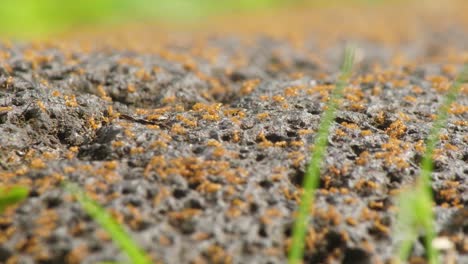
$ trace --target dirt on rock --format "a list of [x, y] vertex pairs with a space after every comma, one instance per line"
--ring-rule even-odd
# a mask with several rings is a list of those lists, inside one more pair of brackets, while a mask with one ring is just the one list
[[[9, 208], [0, 218], [0, 263], [95, 263], [101, 261], [122, 261], [126, 258], [104, 232], [60, 186], [64, 179], [78, 184], [128, 228], [131, 234], [157, 263], [285, 263], [303, 178], [324, 105], [336, 80], [345, 43], [337, 39], [326, 47], [304, 41], [300, 48], [289, 39], [258, 33], [247, 42], [243, 36], [227, 34], [204, 37], [203, 50], [195, 37], [178, 45], [169, 43], [158, 52], [97, 46], [93, 47], [66, 45], [61, 42], [1, 44], [0, 50], [0, 186], [23, 185], [30, 188], [29, 198], [19, 206]], [[364, 36], [357, 43], [360, 57], [333, 126], [307, 236], [305, 263], [386, 263], [394, 256], [398, 239], [395, 235], [396, 195], [418, 178], [424, 143], [444, 94], [467, 59], [468, 34], [452, 24], [447, 31], [439, 32], [426, 27], [419, 42], [402, 42], [389, 48]], [[449, 121], [436, 152], [433, 179], [437, 234], [450, 238], [457, 263], [468, 263], [467, 221], [468, 87], [464, 86], [460, 96], [451, 107]], [[424, 261], [425, 254], [422, 241], [413, 248], [412, 262]], [[429, 36], [444, 35], [444, 40]], [[321, 37], [311, 33], [308, 38]]]

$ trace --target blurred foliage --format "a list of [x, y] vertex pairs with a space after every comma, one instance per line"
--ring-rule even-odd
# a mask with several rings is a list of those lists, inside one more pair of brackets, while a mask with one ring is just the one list
[[5, 207], [11, 206], [18, 203], [27, 198], [29, 192], [27, 188], [26, 187], [18, 186], [14, 186], [9, 188], [1, 187], [0, 188], [0, 214], [7, 208]]
[[212, 15], [217, 15], [229, 12], [239, 12], [256, 10], [268, 8], [280, 8], [286, 5], [308, 5], [346, 4], [360, 2], [370, 3], [389, 2], [396, 0], [80, 0], [74, 1], [52, 0], [0, 0], [0, 36], [27, 37], [35, 37], [63, 31], [73, 29], [79, 26], [87, 26], [108, 23], [112, 23], [150, 19], [167, 20], [179, 22], [184, 22], [202, 18]]
[[290, 2], [283, 0], [238, 0], [234, 1], [224, 0], [103, 0], [84, 0], [74, 1], [50, 0], [0, 0], [0, 34], [20, 37], [35, 36], [62, 31], [79, 26], [83, 26], [106, 23], [153, 18], [159, 19], [180, 21], [197, 19], [211, 14], [233, 10], [238, 11], [276, 6], [281, 3]]

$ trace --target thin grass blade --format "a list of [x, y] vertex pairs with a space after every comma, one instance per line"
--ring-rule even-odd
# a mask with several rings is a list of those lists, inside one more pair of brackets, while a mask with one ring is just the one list
[[304, 243], [307, 227], [307, 223], [309, 219], [309, 210], [312, 204], [315, 191], [318, 186], [320, 175], [320, 167], [326, 151], [328, 140], [329, 131], [335, 118], [339, 100], [343, 97], [343, 92], [351, 73], [354, 60], [354, 48], [348, 47], [345, 51], [343, 64], [341, 69], [341, 73], [337, 83], [331, 94], [330, 98], [326, 106], [326, 110], [323, 114], [314, 144], [314, 148], [311, 159], [308, 166], [304, 177], [303, 188], [303, 192], [296, 219], [294, 224], [292, 242], [289, 254], [289, 263], [293, 264], [297, 264], [302, 261], [304, 253]]
[[15, 204], [18, 203], [27, 198], [28, 194], [29, 193], [28, 188], [20, 186], [15, 186], [11, 187], [7, 187], [9, 188], [1, 187], [0, 188], [0, 213], [2, 213], [6, 208], [7, 207]]
[[65, 183], [65, 189], [69, 192], [74, 195], [85, 211], [104, 229], [105, 229], [112, 239], [128, 256], [133, 264], [150, 264], [151, 262], [147, 255], [144, 252], [119, 223], [103, 208], [85, 194], [77, 185], [70, 183]]
[[[425, 245], [429, 263], [434, 264], [439, 263], [438, 251], [432, 246], [432, 242], [436, 235], [434, 228], [434, 217], [432, 209], [433, 199], [431, 181], [431, 177], [433, 169], [433, 157], [435, 148], [439, 140], [442, 129], [446, 126], [451, 105], [456, 99], [463, 85], [468, 83], [468, 64], [466, 64], [459, 76], [447, 93], [442, 104], [438, 110], [438, 114], [434, 122], [426, 142], [426, 149], [420, 165], [421, 169], [420, 180], [416, 185], [416, 190], [407, 191], [401, 194], [399, 198], [400, 209], [397, 226], [399, 230], [396, 231], [403, 234], [404, 238], [399, 249], [399, 257], [402, 262], [406, 261], [411, 253], [412, 244], [416, 241], [420, 228], [425, 232]], [[411, 238], [404, 235], [407, 232], [414, 234]]]

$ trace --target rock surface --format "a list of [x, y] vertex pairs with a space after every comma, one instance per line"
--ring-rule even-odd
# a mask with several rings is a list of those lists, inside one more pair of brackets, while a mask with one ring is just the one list
[[[60, 182], [64, 179], [78, 184], [118, 219], [154, 260], [164, 263], [284, 263], [304, 173], [324, 105], [336, 79], [343, 43], [338, 43], [323, 50], [310, 46], [307, 52], [296, 49], [290, 41], [266, 36], [255, 38], [249, 45], [234, 36], [208, 38], [204, 47], [217, 50], [216, 56], [190, 50], [191, 42], [182, 47], [168, 47], [164, 54], [105, 49], [80, 50], [54, 45], [13, 44], [0, 46], [0, 185], [26, 185], [31, 191], [28, 199], [19, 206], [9, 209], [0, 218], [0, 263], [95, 263], [99, 261], [123, 261], [125, 257], [102, 230], [61, 187]], [[308, 233], [305, 263], [376, 263], [390, 260], [398, 239], [394, 230], [396, 194], [417, 179], [425, 139], [444, 94], [463, 62], [462, 55], [451, 60], [446, 57], [416, 64], [417, 57], [426, 55], [439, 40], [434, 39], [412, 49], [413, 43], [403, 45], [408, 61], [400, 63], [392, 60], [398, 55], [392, 50], [366, 40], [360, 42], [364, 56], [356, 68], [333, 126]], [[467, 86], [451, 109], [448, 127], [443, 132], [436, 156], [433, 178], [437, 233], [453, 241], [457, 263], [467, 263], [467, 152]], [[419, 243], [414, 247], [413, 260], [424, 257], [423, 244]], [[467, 34], [454, 38], [459, 46], [468, 46]], [[319, 61], [310, 58], [309, 53], [320, 54]]]

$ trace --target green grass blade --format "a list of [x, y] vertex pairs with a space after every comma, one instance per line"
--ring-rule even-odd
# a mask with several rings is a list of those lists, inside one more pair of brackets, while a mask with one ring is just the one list
[[[433, 216], [432, 209], [432, 198], [425, 188], [422, 188], [422, 185], [418, 185], [416, 190], [410, 190], [406, 191], [400, 195], [398, 202], [399, 211], [396, 228], [396, 236], [401, 242], [398, 251], [398, 255], [402, 263], [410, 256], [413, 245], [416, 241], [421, 230], [426, 231], [426, 243], [433, 240], [434, 235], [432, 223]], [[435, 257], [437, 253], [431, 252], [428, 251], [428, 256], [430, 255]], [[427, 247], [432, 251], [432, 248]]]
[[429, 263], [434, 264], [438, 263], [438, 251], [432, 246], [432, 242], [436, 235], [434, 229], [434, 217], [432, 209], [433, 197], [431, 183], [431, 176], [433, 169], [433, 155], [440, 136], [441, 130], [446, 126], [451, 105], [456, 99], [461, 89], [462, 85], [468, 82], [468, 63], [463, 69], [456, 81], [451, 87], [445, 96], [444, 100], [438, 111], [437, 117], [433, 124], [426, 143], [426, 149], [420, 165], [421, 169], [420, 180], [416, 186], [417, 190], [407, 191], [402, 194], [399, 199], [400, 209], [397, 226], [401, 229], [397, 232], [404, 233], [409, 232], [415, 236], [411, 237], [405, 237], [402, 242], [399, 249], [399, 255], [400, 261], [406, 261], [411, 253], [411, 248], [417, 237], [420, 227], [425, 231], [425, 246]]
[[18, 203], [27, 198], [29, 192], [27, 188], [25, 187], [19, 186], [15, 186], [13, 187], [6, 188], [4, 187], [0, 187], [0, 213], [2, 213], [5, 209], [7, 207], [14, 204]]
[[120, 224], [103, 208], [85, 194], [77, 185], [70, 183], [65, 183], [65, 189], [75, 196], [83, 208], [101, 227], [105, 229], [112, 239], [129, 257], [132, 264], [150, 264], [151, 262], [147, 255], [144, 252], [130, 236]]
[[426, 150], [421, 163], [421, 178], [424, 185], [430, 188], [431, 177], [433, 164], [432, 157], [434, 153], [435, 147], [439, 140], [440, 132], [445, 126], [447, 122], [449, 111], [451, 105], [456, 99], [461, 89], [462, 85], [468, 82], [468, 63], [463, 69], [459, 76], [455, 82], [451, 87], [446, 95], [444, 100], [438, 111], [438, 116], [434, 122], [428, 138], [426, 144]]
[[344, 60], [341, 71], [341, 74], [328, 102], [326, 106], [327, 107], [322, 117], [314, 144], [314, 148], [310, 162], [305, 173], [303, 185], [304, 190], [302, 196], [294, 226], [291, 248], [289, 254], [289, 263], [294, 264], [302, 262], [304, 251], [304, 241], [306, 233], [309, 213], [315, 191], [318, 186], [320, 175], [320, 167], [327, 148], [328, 138], [330, 128], [335, 118], [339, 99], [341, 99], [348, 80], [351, 74], [352, 67], [354, 62], [354, 48], [347, 48], [345, 51]]

